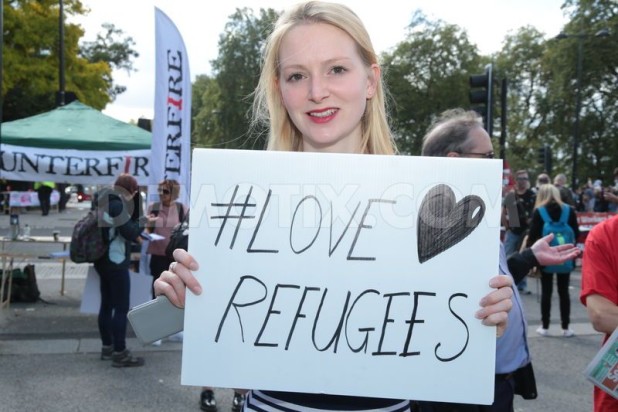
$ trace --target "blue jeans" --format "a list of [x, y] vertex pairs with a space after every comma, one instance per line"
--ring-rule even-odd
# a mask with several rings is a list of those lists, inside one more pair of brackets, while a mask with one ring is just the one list
[[112, 345], [115, 352], [123, 351], [126, 347], [127, 314], [129, 310], [130, 300], [130, 279], [128, 269], [99, 271], [97, 268], [100, 279], [100, 287], [101, 303], [98, 318], [98, 325], [101, 339], [104, 346], [108, 346]]

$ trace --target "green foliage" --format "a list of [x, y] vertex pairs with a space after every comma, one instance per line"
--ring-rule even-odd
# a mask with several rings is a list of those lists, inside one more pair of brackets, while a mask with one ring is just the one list
[[[576, 101], [578, 42], [577, 37], [556, 40], [532, 27], [523, 27], [504, 38], [502, 51], [493, 56], [482, 56], [469, 40], [466, 32], [457, 26], [427, 19], [421, 12], [415, 12], [405, 38], [392, 49], [381, 56], [384, 80], [387, 86], [392, 128], [401, 153], [419, 155], [423, 136], [437, 114], [447, 109], [457, 107], [469, 108], [469, 75], [483, 72], [486, 63], [494, 63], [495, 79], [497, 83], [494, 132], [496, 152], [501, 128], [500, 98], [499, 87], [504, 78], [508, 82], [506, 140], [506, 156], [513, 170], [526, 167], [534, 174], [542, 171], [536, 160], [537, 149], [546, 144], [552, 148], [554, 173], [571, 174]], [[583, 183], [588, 177], [608, 180], [609, 174], [618, 164], [618, 3], [614, 0], [566, 0], [563, 9], [571, 19], [563, 30], [570, 34], [587, 33], [582, 39], [582, 59], [580, 129], [579, 180]], [[213, 76], [199, 76], [194, 85], [194, 141], [199, 145], [219, 147], [263, 148], [263, 139], [248, 133], [251, 98], [260, 70], [260, 52], [271, 26], [277, 15], [273, 10], [261, 11], [258, 18], [248, 9], [238, 10], [234, 13], [220, 38], [219, 56], [213, 63]], [[593, 35], [601, 29], [609, 29], [610, 37], [598, 38]]]
[[[124, 33], [121, 29], [117, 29], [113, 24], [105, 23], [102, 26], [105, 31], [104, 35], [98, 33], [95, 41], [83, 43], [79, 54], [91, 63], [103, 62], [108, 64], [114, 69], [124, 69], [129, 73], [134, 70], [133, 67], [132, 59], [139, 57], [139, 53], [132, 48], [136, 44], [131, 37], [121, 38]], [[113, 101], [116, 96], [124, 92], [127, 88], [121, 85], [113, 84], [113, 79], [110, 73], [109, 78], [105, 79], [112, 86], [107, 92]]]
[[538, 148], [556, 139], [552, 137], [552, 131], [548, 128], [547, 109], [547, 80], [552, 75], [543, 68], [543, 60], [545, 53], [545, 41], [542, 33], [531, 27], [523, 27], [505, 39], [503, 49], [495, 57], [496, 67], [499, 77], [508, 79], [507, 118], [508, 122], [506, 148], [506, 155], [512, 170], [528, 169], [532, 172], [541, 172], [540, 165], [536, 164], [536, 155]]
[[398, 44], [393, 51], [382, 55], [386, 83], [391, 99], [391, 124], [395, 134], [399, 150], [403, 153], [418, 155], [422, 144], [422, 138], [436, 115], [447, 109], [455, 107], [468, 107], [468, 75], [480, 67], [480, 60], [475, 47], [469, 43], [466, 33], [456, 26], [447, 24], [441, 21], [430, 22], [423, 15], [417, 12], [411, 25], [406, 39]]
[[[541, 33], [531, 28], [524, 28], [512, 36], [508, 37], [504, 48], [496, 58], [500, 68], [509, 81], [509, 111], [507, 155], [513, 169], [526, 168], [537, 173], [543, 171], [534, 159], [537, 148], [547, 144], [552, 148], [554, 165], [553, 174], [564, 173], [568, 176], [572, 176], [573, 153], [578, 89], [577, 74], [579, 47], [581, 41], [581, 99], [577, 177], [582, 185], [589, 178], [609, 181], [611, 172], [618, 163], [618, 153], [616, 139], [618, 135], [618, 71], [618, 4], [610, 1], [566, 1], [565, 8], [572, 20], [562, 29], [570, 37], [544, 39]], [[610, 37], [598, 37], [594, 35], [602, 29], [609, 29]]]
[[215, 147], [251, 149], [263, 149], [265, 145], [264, 134], [250, 129], [250, 113], [252, 102], [252, 94], [257, 85], [260, 73], [261, 53], [266, 38], [270, 32], [278, 14], [272, 9], [260, 9], [258, 17], [250, 10], [245, 8], [236, 10], [225, 27], [224, 33], [220, 35], [218, 57], [212, 62], [213, 78], [198, 78], [194, 85], [195, 103], [199, 106], [195, 109], [194, 126], [194, 141], [200, 145]]
[[[3, 121], [19, 119], [53, 109], [56, 105], [56, 94], [60, 87], [59, 43], [59, 2], [55, 0], [4, 0], [3, 68], [2, 90], [3, 98]], [[67, 23], [67, 16], [87, 14], [80, 0], [63, 0], [64, 17], [64, 56], [65, 90], [76, 94], [77, 98], [84, 103], [102, 110], [115, 96], [120, 90], [114, 88], [112, 76], [112, 64], [121, 67], [130, 67], [130, 59], [137, 54], [130, 49], [132, 43], [128, 40], [114, 40], [121, 32], [112, 26], [106, 27], [108, 35], [99, 39], [81, 52], [78, 40], [85, 34], [79, 25]], [[116, 49], [125, 45], [126, 54], [122, 55]], [[107, 56], [102, 55], [107, 47]], [[94, 55], [95, 50], [101, 53]]]

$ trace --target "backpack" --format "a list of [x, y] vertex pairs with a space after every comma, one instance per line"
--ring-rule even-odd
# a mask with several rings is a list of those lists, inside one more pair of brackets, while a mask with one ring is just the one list
[[70, 245], [70, 259], [75, 263], [92, 263], [100, 259], [107, 251], [110, 243], [105, 239], [103, 228], [99, 222], [102, 222], [103, 213], [98, 207], [94, 210], [90, 210], [87, 215], [78, 221], [74, 227]]
[[[40, 300], [40, 293], [37, 282], [34, 265], [29, 264], [24, 267], [23, 271], [18, 268], [13, 269], [11, 275], [11, 289], [10, 302], [20, 302], [33, 303]], [[9, 280], [7, 276], [4, 291], [3, 300], [6, 300], [8, 296], [8, 284]]]
[[107, 201], [109, 196], [112, 191], [108, 189], [104, 189], [99, 192], [95, 193], [93, 203], [94, 209], [89, 211], [88, 214], [78, 221], [73, 229], [70, 247], [70, 258], [75, 263], [93, 263], [103, 257], [107, 252], [111, 241], [108, 237], [108, 233], [104, 228], [105, 224], [103, 218], [105, 207], [100, 207]]
[[[554, 237], [549, 246], [555, 246], [570, 243], [574, 243], [575, 239], [574, 231], [573, 230], [568, 223], [570, 208], [567, 204], [563, 204], [559, 221], [553, 221], [547, 211], [546, 207], [539, 207], [539, 213], [544, 222], [542, 233], [543, 237], [550, 233], [554, 233]], [[570, 260], [559, 265], [544, 266], [544, 271], [550, 273], [570, 273], [574, 268], [574, 262]]]

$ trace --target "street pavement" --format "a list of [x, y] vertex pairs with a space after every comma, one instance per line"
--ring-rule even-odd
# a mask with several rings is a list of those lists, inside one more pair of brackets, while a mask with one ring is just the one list
[[[65, 294], [60, 296], [60, 263], [47, 260], [36, 260], [35, 265], [38, 282], [44, 301], [32, 304], [12, 303], [8, 309], [0, 310], [0, 412], [28, 410], [63, 411], [197, 411], [200, 388], [180, 385], [182, 344], [165, 340], [161, 346], [140, 346], [129, 326], [128, 347], [147, 360], [144, 367], [112, 369], [109, 361], [101, 361], [96, 315], [80, 313], [80, 306], [88, 265], [67, 263]], [[581, 274], [578, 269], [571, 274], [572, 327], [577, 335], [569, 339], [560, 336], [558, 300], [555, 288], [549, 337], [539, 337], [535, 331], [540, 322], [540, 283], [534, 278], [527, 283], [532, 294], [522, 296], [529, 325], [528, 335], [539, 394], [538, 399], [526, 401], [517, 396], [514, 410], [523, 412], [542, 411], [592, 411], [592, 385], [584, 377], [582, 371], [599, 348], [601, 335], [593, 331], [579, 298]], [[49, 235], [57, 229], [61, 236], [70, 236], [74, 223], [86, 213], [89, 203], [71, 203], [64, 213], [51, 212], [47, 217], [35, 209], [20, 214], [20, 225], [30, 224], [32, 236]], [[216, 389], [219, 411], [230, 411], [232, 390]], [[9, 235], [9, 215], [0, 215], [0, 235]], [[39, 245], [42, 255], [50, 252], [50, 246]]]

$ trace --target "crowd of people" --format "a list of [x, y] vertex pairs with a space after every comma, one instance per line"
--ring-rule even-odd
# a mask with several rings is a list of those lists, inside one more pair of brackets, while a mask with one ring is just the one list
[[[557, 174], [552, 182], [547, 174], [540, 174], [532, 188], [528, 171], [520, 170], [515, 173], [516, 186], [503, 199], [502, 223], [506, 231], [495, 276], [490, 281], [491, 292], [482, 299], [479, 319], [484, 325], [498, 327], [493, 405], [470, 405], [318, 394], [270, 391], [253, 388], [247, 392], [235, 390], [233, 404], [234, 410], [311, 411], [351, 410], [356, 411], [514, 411], [513, 399], [516, 394], [532, 399], [536, 397], [531, 357], [527, 342], [527, 327], [519, 293], [529, 293], [524, 278], [535, 267], [539, 267], [542, 279], [541, 314], [542, 325], [537, 332], [545, 337], [549, 330], [553, 277], [557, 277], [562, 335], [569, 338], [574, 334], [570, 327], [569, 270], [556, 268], [576, 258], [581, 252], [572, 242], [579, 232], [574, 213], [584, 204], [584, 211], [618, 204], [618, 192], [603, 190], [602, 200], [586, 190], [573, 192], [566, 185], [566, 176]], [[388, 122], [381, 68], [364, 24], [348, 7], [334, 3], [309, 1], [290, 8], [280, 16], [265, 46], [263, 68], [255, 95], [253, 124], [266, 122], [269, 131], [268, 150], [393, 155], [397, 152]], [[99, 191], [92, 205], [104, 209], [105, 232], [110, 249], [94, 266], [101, 279], [101, 304], [98, 320], [102, 348], [100, 357], [118, 368], [143, 366], [146, 360], [133, 354], [126, 346], [127, 313], [129, 309], [129, 268], [132, 245], [143, 243], [143, 230], [160, 235], [164, 240], [150, 242], [147, 250], [150, 260], [149, 269], [153, 282], [152, 296], [164, 295], [176, 306], [183, 307], [187, 288], [198, 296], [202, 289], [193, 272], [199, 269], [198, 263], [186, 250], [178, 249], [171, 255], [166, 251], [172, 228], [190, 215], [188, 207], [178, 201], [179, 184], [173, 180], [165, 180], [158, 183], [159, 200], [144, 207], [136, 179], [123, 173], [111, 188]], [[474, 112], [456, 109], [440, 114], [423, 140], [422, 156], [489, 159], [495, 157], [491, 140], [483, 128], [482, 119]], [[618, 315], [609, 316], [605, 311], [616, 312], [618, 272], [616, 268], [615, 229], [604, 228], [590, 234], [599, 248], [585, 253], [614, 256], [606, 264], [614, 269], [613, 278], [602, 268], [585, 262], [586, 286], [582, 298], [597, 329], [609, 334], [618, 324]], [[207, 411], [217, 411], [213, 388], [203, 387], [200, 394], [200, 409]], [[561, 232], [544, 233], [547, 221], [566, 221], [573, 233], [573, 238], [563, 237]], [[614, 173], [616, 189], [618, 185], [618, 168]]]

